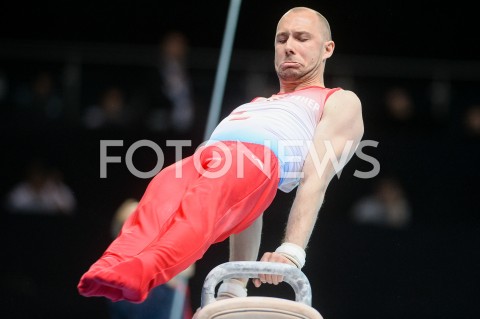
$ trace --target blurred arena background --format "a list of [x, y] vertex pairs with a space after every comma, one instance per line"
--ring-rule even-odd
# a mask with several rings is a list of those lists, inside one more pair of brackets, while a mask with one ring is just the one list
[[[409, 2], [246, 1], [242, 2], [222, 107], [222, 116], [252, 97], [276, 93], [277, 82], [273, 67], [273, 43], [276, 24], [280, 16], [292, 6], [311, 6], [329, 19], [336, 44], [335, 54], [327, 63], [325, 84], [354, 90], [363, 102], [366, 139], [379, 143], [362, 151], [379, 162], [380, 174], [370, 179], [354, 177], [355, 171], [371, 171], [372, 164], [356, 156], [330, 186], [307, 255], [305, 272], [313, 287], [313, 306], [326, 318], [479, 318], [477, 302], [479, 281], [480, 179], [480, 55], [478, 40], [479, 27], [475, 10], [461, 2], [448, 4]], [[133, 176], [125, 164], [127, 149], [138, 140], [152, 140], [164, 151], [164, 166], [175, 162], [174, 147], [168, 147], [166, 140], [190, 140], [191, 147], [184, 147], [184, 155], [190, 155], [203, 139], [226, 19], [229, 1], [75, 1], [5, 2], [0, 5], [0, 126], [2, 136], [1, 237], [5, 247], [1, 264], [2, 318], [108, 318], [105, 299], [80, 297], [75, 287], [81, 275], [109, 244], [111, 220], [119, 206], [128, 198], [140, 198], [150, 179]], [[165, 39], [173, 32], [180, 37], [172, 50], [180, 50], [184, 64], [183, 85], [189, 88], [187, 107], [163, 92], [167, 75], [160, 73]], [[293, 194], [281, 194], [265, 214], [263, 251], [277, 247], [279, 243]], [[215, 245], [196, 266], [195, 276], [190, 279], [191, 307], [199, 307], [201, 287], [208, 270], [228, 259], [227, 242]], [[53, 207], [22, 206], [22, 187], [30, 183], [55, 197]], [[120, 156], [122, 163], [108, 163], [106, 178], [100, 178], [100, 140], [123, 140], [123, 146], [109, 147], [108, 156]], [[139, 171], [150, 171], [157, 164], [157, 154], [150, 148], [138, 148], [131, 159]], [[251, 285], [248, 292], [290, 298], [293, 292], [279, 286], [256, 289]]]

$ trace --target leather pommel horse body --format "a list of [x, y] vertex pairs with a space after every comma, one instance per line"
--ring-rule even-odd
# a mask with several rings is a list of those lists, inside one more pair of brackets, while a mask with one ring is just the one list
[[[262, 262], [244, 262], [229, 262], [219, 265], [210, 271], [204, 282], [201, 298], [201, 307], [194, 316], [194, 319], [323, 319], [319, 312], [311, 306], [311, 287], [307, 278], [303, 272], [294, 266], [280, 263]], [[218, 300], [215, 299], [215, 288], [217, 284], [226, 279], [233, 278], [258, 278], [258, 274], [274, 274], [284, 276], [284, 281], [292, 287], [295, 293], [295, 301], [291, 300], [273, 297], [241, 297]]]

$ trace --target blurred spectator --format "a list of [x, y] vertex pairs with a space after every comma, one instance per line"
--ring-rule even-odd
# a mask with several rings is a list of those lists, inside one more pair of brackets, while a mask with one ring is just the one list
[[415, 110], [415, 106], [409, 92], [405, 88], [399, 87], [392, 87], [386, 92], [385, 97], [385, 103], [387, 114], [390, 120], [398, 122], [405, 122], [410, 120], [413, 118]]
[[[194, 104], [191, 85], [190, 76], [187, 70], [187, 58], [189, 47], [187, 39], [183, 33], [176, 31], [171, 31], [165, 35], [159, 44], [159, 64], [160, 88], [155, 88], [156, 91], [160, 89], [168, 102], [169, 106], [166, 110], [165, 105], [155, 105], [152, 112], [147, 119], [149, 128], [153, 130], [162, 130], [169, 128], [181, 133], [189, 131], [192, 127], [194, 119]], [[157, 99], [158, 102], [163, 99]]]
[[[139, 304], [129, 302], [124, 300], [116, 302], [108, 301], [110, 316], [111, 319], [191, 319], [193, 315], [189, 298], [188, 279], [193, 276], [195, 269], [195, 265], [192, 265], [165, 284], [155, 287], [144, 302]], [[111, 227], [111, 237], [116, 238], [120, 231], [126, 219], [133, 213], [137, 206], [138, 202], [131, 198], [124, 201], [118, 209], [112, 220]]]
[[15, 113], [17, 113], [21, 120], [27, 120], [32, 122], [51, 121], [56, 121], [62, 119], [64, 115], [64, 105], [52, 75], [49, 71], [43, 71], [36, 74], [33, 79], [32, 82], [26, 85], [19, 85], [15, 90], [14, 97]]
[[383, 117], [377, 120], [379, 125], [381, 126], [381, 135], [385, 134], [386, 137], [398, 136], [404, 139], [407, 136], [416, 136], [420, 133], [427, 131], [431, 128], [431, 121], [422, 117], [410, 90], [402, 86], [392, 86], [385, 91], [383, 106]]
[[28, 167], [25, 180], [18, 183], [7, 195], [7, 210], [11, 213], [22, 213], [45, 214], [53, 215], [58, 214], [72, 215], [76, 207], [76, 200], [72, 191], [63, 181], [62, 175], [60, 171], [56, 169], [50, 169], [44, 166], [44, 164], [38, 161], [33, 161]]
[[84, 123], [86, 127], [90, 129], [111, 128], [126, 128], [132, 123], [132, 114], [129, 114], [129, 108], [127, 104], [124, 92], [118, 86], [110, 86], [101, 93], [98, 103], [91, 106], [86, 109], [84, 117]]
[[405, 195], [402, 187], [397, 179], [385, 176], [379, 178], [374, 186], [374, 190], [372, 194], [361, 199], [353, 206], [352, 213], [352, 217], [355, 222], [359, 224], [369, 224], [394, 228], [404, 228], [409, 224], [411, 217], [411, 210], [409, 202]]
[[466, 110], [464, 114], [463, 123], [464, 132], [467, 138], [480, 138], [480, 104], [475, 104], [470, 106], [466, 109]]

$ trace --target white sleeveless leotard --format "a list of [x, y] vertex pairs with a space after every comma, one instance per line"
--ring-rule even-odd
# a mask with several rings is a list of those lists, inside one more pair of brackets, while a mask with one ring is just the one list
[[236, 141], [260, 144], [270, 148], [276, 155], [280, 164], [279, 175], [280, 179], [278, 188], [284, 192], [290, 192], [298, 185], [301, 175], [303, 165], [313, 138], [315, 128], [321, 119], [325, 102], [329, 96], [340, 88], [331, 89], [319, 87], [308, 87], [294, 92], [275, 95], [270, 98], [259, 97], [248, 103], [242, 105], [233, 110], [226, 118], [222, 120], [213, 132], [207, 144], [208, 145], [218, 141]]

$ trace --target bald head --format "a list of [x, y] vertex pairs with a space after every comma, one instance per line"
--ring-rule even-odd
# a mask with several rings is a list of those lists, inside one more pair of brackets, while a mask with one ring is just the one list
[[325, 41], [329, 41], [332, 40], [331, 31], [329, 23], [327, 19], [321, 14], [317, 11], [307, 7], [295, 7], [289, 10], [282, 16], [277, 25], [277, 30], [278, 32], [278, 27], [282, 21], [284, 19], [290, 15], [295, 14], [304, 14], [308, 16], [315, 16], [316, 19], [318, 19], [320, 30]]
[[280, 19], [277, 25], [275, 40], [275, 68], [280, 81], [282, 93], [300, 88], [315, 85], [320, 86], [324, 86], [323, 77], [326, 61], [333, 53], [335, 45], [331, 38], [331, 34], [329, 24], [323, 15], [316, 11], [306, 7], [294, 7], [285, 13]]

